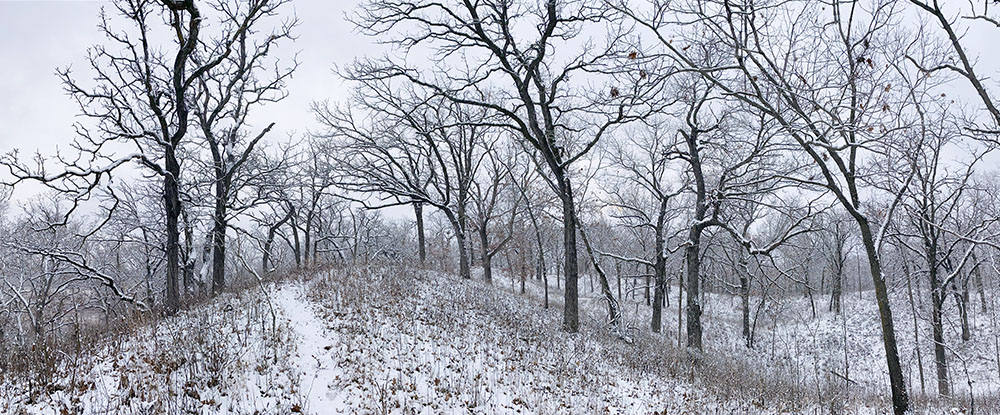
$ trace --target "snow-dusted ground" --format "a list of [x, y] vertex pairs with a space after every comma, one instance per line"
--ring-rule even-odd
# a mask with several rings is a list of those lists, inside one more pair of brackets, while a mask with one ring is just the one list
[[290, 363], [294, 347], [290, 326], [281, 320], [271, 318], [271, 308], [256, 290], [233, 295], [227, 294], [206, 305], [182, 312], [176, 317], [147, 323], [128, 334], [106, 341], [92, 354], [63, 360], [52, 377], [40, 388], [23, 378], [7, 378], [0, 386], [0, 414], [172, 414], [287, 413], [300, 404], [299, 381], [300, 375]]
[[[495, 286], [431, 272], [392, 268], [362, 267], [357, 269], [321, 271], [309, 278], [228, 295], [165, 320], [146, 323], [127, 336], [100, 344], [93, 355], [63, 361], [52, 381], [41, 387], [22, 378], [0, 376], [0, 414], [174, 414], [269, 413], [518, 414], [633, 414], [884, 413], [887, 405], [883, 355], [872, 299], [845, 298], [845, 320], [821, 310], [814, 320], [805, 300], [791, 298], [764, 309], [758, 322], [756, 348], [747, 350], [740, 336], [739, 303], [728, 295], [707, 295], [705, 354], [696, 369], [685, 351], [676, 347], [676, 303], [664, 313], [664, 334], [648, 333], [648, 308], [626, 301], [626, 322], [635, 328], [633, 343], [624, 341], [603, 327], [603, 305], [595, 294], [584, 294], [581, 334], [561, 333], [561, 298], [553, 286], [551, 309], [541, 309], [540, 286], [530, 282], [528, 296], [515, 295], [499, 277]], [[990, 413], [1000, 381], [990, 345], [994, 321], [979, 312], [975, 318], [973, 339], [964, 343], [950, 330], [954, 351], [966, 360], [953, 359], [952, 374], [959, 399], [927, 403], [916, 393], [921, 413], [951, 413], [967, 406], [967, 380], [972, 380], [979, 413]], [[901, 351], [914, 393], [919, 391], [912, 332], [912, 314], [905, 303], [894, 302]], [[932, 355], [927, 335], [921, 343], [928, 392], [934, 391]], [[835, 373], [849, 375], [853, 382], [846, 392]]]
[[555, 310], [542, 311], [536, 305], [484, 284], [431, 274], [364, 270], [350, 275], [330, 274], [317, 279], [308, 291], [322, 319], [332, 327], [333, 352], [329, 355], [343, 371], [338, 396], [353, 413], [480, 413], [484, 414], [563, 413], [639, 414], [662, 413], [761, 413], [749, 402], [721, 401], [700, 390], [673, 378], [653, 375], [669, 367], [654, 368], [664, 357], [647, 355], [656, 351], [626, 343], [589, 326], [579, 335], [568, 335], [558, 331], [559, 313]]
[[331, 339], [325, 323], [316, 316], [300, 285], [294, 284], [285, 287], [276, 293], [274, 300], [282, 312], [282, 316], [295, 333], [295, 351], [292, 363], [300, 375], [303, 399], [301, 410], [305, 413], [350, 413], [342, 397], [338, 396], [341, 391], [339, 384], [343, 371], [335, 365], [336, 360], [334, 346], [336, 340]]

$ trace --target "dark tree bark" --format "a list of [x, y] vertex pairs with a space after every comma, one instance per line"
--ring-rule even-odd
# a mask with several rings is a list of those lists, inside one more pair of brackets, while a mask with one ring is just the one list
[[753, 339], [751, 330], [750, 313], [750, 280], [747, 274], [748, 269], [746, 259], [741, 256], [739, 260], [738, 269], [740, 286], [739, 289], [741, 301], [742, 329], [744, 339], [747, 348], [753, 348]]
[[263, 247], [262, 262], [262, 271], [268, 274], [271, 270], [271, 251], [276, 234], [281, 227], [291, 219], [292, 211], [290, 208], [285, 216], [284, 216], [278, 221], [268, 227], [266, 239]]
[[888, 297], [886, 282], [882, 273], [882, 267], [875, 242], [875, 238], [871, 231], [869, 223], [863, 216], [856, 216], [861, 232], [861, 238], [868, 256], [869, 268], [872, 276], [875, 294], [879, 312], [883, 337], [883, 343], [886, 355], [894, 408], [897, 415], [903, 415], [909, 406], [908, 393], [906, 389], [899, 357], [893, 319]]
[[662, 322], [662, 310], [664, 301], [666, 284], [666, 273], [665, 242], [664, 231], [666, 218], [668, 198], [661, 198], [659, 206], [657, 218], [654, 228], [655, 239], [654, 246], [654, 279], [655, 283], [651, 325], [652, 332], [657, 333], [661, 332]]
[[569, 179], [565, 177], [565, 172], [557, 171], [555, 175], [559, 189], [559, 196], [562, 202], [563, 223], [564, 279], [565, 293], [564, 298], [563, 329], [568, 332], [575, 333], [579, 330], [578, 292], [577, 247], [576, 235], [577, 229], [574, 197]]
[[302, 267], [302, 263], [300, 239], [297, 213], [297, 209], [291, 204], [289, 205], [290, 211], [291, 230], [293, 239], [293, 243], [292, 247], [293, 251], [293, 255], [297, 269]]
[[423, 207], [421, 202], [416, 201], [412, 203], [416, 220], [416, 224], [418, 244], [418, 254], [421, 266], [426, 265], [426, 243], [424, 223], [423, 212]]
[[967, 276], [961, 280], [961, 287], [960, 291], [955, 293], [957, 305], [960, 313], [961, 329], [961, 337], [963, 341], [967, 341], [971, 339], [971, 332], [968, 309], [970, 297], [969, 290], [969, 276]]
[[477, 232], [480, 240], [481, 252], [481, 260], [484, 273], [484, 281], [488, 284], [492, 284], [492, 257], [489, 246], [489, 238], [487, 230], [485, 226], [480, 226]]
[[914, 350], [916, 355], [918, 372], [921, 388], [921, 393], [926, 393], [926, 385], [922, 360], [922, 354], [920, 346], [919, 334], [918, 311], [915, 301], [914, 292], [912, 286], [912, 281], [914, 277], [911, 271], [908, 259], [902, 253], [900, 256], [906, 278], [908, 299], [911, 310], [913, 329]]

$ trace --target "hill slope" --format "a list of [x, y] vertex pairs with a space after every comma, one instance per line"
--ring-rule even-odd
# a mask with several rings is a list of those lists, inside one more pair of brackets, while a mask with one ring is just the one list
[[[881, 393], [878, 340], [862, 301], [847, 307], [847, 321], [822, 313], [816, 320], [804, 315], [807, 305], [791, 301], [769, 328], [760, 328], [758, 348], [748, 351], [739, 343], [737, 309], [725, 296], [708, 296], [707, 344], [712, 345], [698, 363], [676, 346], [675, 332], [654, 335], [637, 330], [625, 339], [603, 326], [602, 304], [593, 295], [584, 299], [584, 323], [578, 335], [560, 332], [561, 311], [556, 294], [553, 309], [542, 309], [537, 298], [513, 294], [500, 287], [431, 272], [388, 267], [360, 267], [352, 270], [320, 270], [303, 280], [274, 284], [222, 297], [174, 317], [140, 326], [130, 335], [97, 345], [93, 354], [63, 361], [49, 379], [0, 376], [0, 413], [21, 414], [283, 413], [506, 414], [530, 413], [637, 414], [880, 413], [887, 403]], [[844, 357], [841, 337], [847, 339], [854, 398], [847, 400], [829, 374]], [[991, 371], [986, 363], [974, 367], [974, 377], [989, 397]], [[630, 303], [629, 322], [642, 328], [647, 314]], [[921, 411], [931, 413], [952, 412], [949, 402], [936, 402]], [[667, 328], [676, 323], [674, 315], [667, 313]], [[963, 345], [964, 350], [985, 345]]]

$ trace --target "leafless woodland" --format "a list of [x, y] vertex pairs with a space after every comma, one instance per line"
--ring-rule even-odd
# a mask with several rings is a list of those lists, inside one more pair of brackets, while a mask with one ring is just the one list
[[[384, 380], [374, 359], [356, 373], [367, 397], [339, 402], [347, 413], [576, 413], [994, 413], [1000, 410], [1000, 229], [1000, 99], [988, 39], [1000, 39], [997, 1], [879, 0], [362, 0], [347, 15], [295, 16], [292, 0], [113, 0], [106, 5], [97, 30], [103, 39], [84, 52], [88, 67], [60, 67], [55, 78], [78, 108], [74, 136], [61, 138], [59, 149], [17, 149], [0, 157], [0, 412], [83, 413], [121, 413], [253, 413], [249, 408], [205, 398], [245, 356], [262, 359], [246, 369], [286, 386], [266, 412], [327, 412], [312, 400], [291, 357], [313, 334], [282, 305], [294, 300], [312, 304], [321, 322], [354, 322], [325, 350], [333, 355], [397, 342], [400, 336], [444, 336], [447, 353], [396, 357], [399, 373], [446, 359], [490, 359], [487, 350], [540, 353], [506, 374], [546, 370], [559, 387], [545, 392], [525, 387], [493, 400], [468, 392], [505, 379], [440, 372], [424, 400], [407, 401], [405, 381]], [[312, 96], [313, 125], [281, 127], [269, 119], [268, 107], [296, 93], [287, 86], [301, 64], [295, 54], [298, 25], [307, 18], [351, 27], [379, 47], [333, 68], [328, 81], [342, 83], [347, 99]], [[79, 363], [144, 340], [139, 357], [167, 382], [168, 392], [137, 391], [146, 409], [128, 399], [101, 407], [72, 399], [98, 387]], [[627, 405], [615, 388], [597, 390], [588, 379], [649, 384], [654, 397]], [[253, 351], [210, 358], [234, 336]], [[174, 372], [191, 376], [183, 386], [169, 386]]]

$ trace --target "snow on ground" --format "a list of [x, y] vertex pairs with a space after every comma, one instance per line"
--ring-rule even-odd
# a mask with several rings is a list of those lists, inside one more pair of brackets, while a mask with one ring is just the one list
[[227, 294], [205, 305], [181, 312], [175, 317], [144, 323], [131, 332], [105, 341], [96, 348], [97, 352], [63, 360], [50, 380], [32, 384], [29, 378], [5, 377], [0, 386], [0, 414], [174, 414], [287, 413], [300, 406], [298, 379], [301, 375], [288, 363], [294, 349], [289, 324], [272, 318], [268, 301], [256, 290], [235, 294]]
[[301, 409], [303, 413], [348, 413], [349, 409], [338, 396], [340, 391], [339, 380], [343, 372], [334, 365], [335, 360], [333, 347], [334, 341], [329, 338], [326, 324], [318, 318], [302, 292], [301, 286], [294, 284], [277, 291], [274, 299], [276, 304], [281, 310], [282, 316], [295, 333], [294, 341], [296, 350], [292, 362], [300, 375], [303, 398]]
[[[541, 308], [540, 287], [530, 282], [528, 296], [509, 292], [499, 277], [495, 286], [439, 273], [390, 267], [321, 270], [304, 279], [229, 294], [169, 318], [141, 323], [127, 335], [110, 338], [91, 349], [97, 352], [63, 359], [50, 380], [0, 375], [0, 414], [356, 414], [645, 414], [886, 413], [887, 404], [881, 344], [873, 304], [845, 297], [845, 320], [822, 310], [813, 319], [807, 300], [792, 298], [765, 307], [758, 322], [756, 348], [747, 350], [740, 336], [739, 303], [728, 295], [706, 294], [706, 355], [693, 357], [676, 345], [676, 302], [664, 314], [664, 334], [648, 333], [648, 307], [635, 305], [643, 299], [625, 299], [626, 323], [634, 329], [632, 342], [623, 341], [604, 325], [604, 305], [596, 294], [587, 292], [582, 300], [581, 332], [572, 336], [559, 330], [562, 315], [560, 290], [552, 289], [552, 308]], [[954, 352], [967, 358], [952, 363], [955, 388], [964, 392], [961, 382], [972, 379], [980, 413], [987, 413], [999, 381], [989, 345], [994, 322], [985, 315], [974, 317], [974, 339], [963, 343], [950, 331]], [[920, 390], [914, 363], [912, 312], [894, 301], [900, 347], [912, 390]], [[965, 399], [929, 402], [917, 394], [918, 413], [963, 413]], [[927, 388], [933, 390], [933, 363], [926, 335], [921, 343]], [[836, 373], [845, 374], [845, 359], [852, 383], [846, 394]]]
[[338, 397], [356, 413], [464, 413], [491, 414], [566, 413], [599, 414], [766, 413], [797, 410], [792, 402], [784, 402], [785, 407], [762, 407], [751, 400], [720, 399], [669, 374], [670, 370], [683, 373], [683, 366], [663, 343], [642, 340], [629, 345], [600, 328], [585, 323], [580, 334], [570, 336], [558, 330], [561, 311], [540, 309], [538, 305], [485, 284], [435, 274], [393, 269], [363, 269], [347, 274], [333, 272], [318, 276], [306, 289], [320, 316], [334, 331], [331, 357], [343, 372]]

